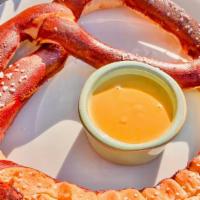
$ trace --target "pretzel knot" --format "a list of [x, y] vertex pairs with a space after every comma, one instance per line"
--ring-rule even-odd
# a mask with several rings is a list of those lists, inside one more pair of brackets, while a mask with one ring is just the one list
[[[53, 75], [61, 69], [65, 60], [69, 54], [74, 56], [92, 65], [93, 67], [98, 68], [106, 64], [118, 61], [129, 60], [140, 61], [161, 69], [170, 75], [184, 88], [200, 86], [200, 27], [197, 21], [192, 18], [181, 8], [170, 0], [86, 0], [55, 0], [54, 2], [46, 4], [42, 4], [29, 8], [0, 26], [0, 125], [0, 139], [4, 137], [6, 131], [23, 105], [34, 93], [41, 84], [49, 77]], [[187, 62], [168, 63], [150, 58], [140, 56], [117, 49], [115, 49], [101, 42], [94, 38], [78, 25], [77, 21], [83, 13], [91, 12], [98, 9], [113, 7], [118, 7], [121, 6], [126, 6], [143, 14], [158, 24], [167, 31], [171, 32], [179, 39], [184, 51], [192, 58]], [[200, 164], [199, 157], [194, 159], [189, 169], [184, 171], [181, 175], [176, 176], [176, 183], [173, 179], [163, 182], [159, 187], [166, 189], [165, 193], [174, 197], [171, 199], [185, 199], [191, 196], [198, 195], [200, 186], [198, 181], [193, 180], [193, 185], [189, 192], [180, 187], [182, 178], [187, 176], [192, 177], [199, 176]], [[23, 40], [28, 40], [39, 43], [39, 47], [36, 51], [12, 64], [8, 64], [18, 48], [20, 44]], [[135, 196], [131, 196], [131, 199], [144, 199], [143, 195], [147, 199], [164, 199], [154, 187], [153, 189], [145, 189], [142, 196], [139, 192], [134, 193]], [[174, 189], [179, 194], [172, 195]], [[189, 176], [190, 170], [196, 173]], [[149, 194], [154, 194], [153, 198], [149, 198]], [[191, 180], [188, 178], [184, 178], [185, 180]], [[168, 187], [169, 191], [165, 188]]]
[[[194, 87], [200, 85], [200, 67], [199, 62], [200, 45], [199, 24], [193, 19], [182, 9], [170, 0], [93, 0], [58, 0], [51, 3], [38, 5], [29, 8], [0, 26], [0, 71], [0, 109], [0, 138], [3, 138], [5, 132], [13, 120], [15, 116], [26, 101], [48, 77], [53, 75], [62, 68], [62, 65], [68, 54], [72, 55], [79, 58], [97, 68], [112, 62], [126, 60], [132, 60], [146, 63], [161, 69], [176, 79], [179, 84], [183, 87]], [[102, 43], [94, 38], [82, 29], [76, 22], [84, 12], [91, 12], [97, 9], [112, 7], [118, 7], [120, 6], [127, 6], [142, 13], [179, 38], [184, 50], [190, 55], [193, 60], [188, 62], [168, 63], [149, 58], [143, 57], [115, 49]], [[39, 41], [41, 45], [39, 49], [30, 55], [19, 60], [14, 64], [7, 66], [19, 46], [21, 41], [28, 40]]]

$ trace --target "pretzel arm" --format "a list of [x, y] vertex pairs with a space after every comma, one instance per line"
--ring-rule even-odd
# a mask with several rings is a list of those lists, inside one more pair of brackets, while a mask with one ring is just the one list
[[133, 9], [150, 18], [150, 19], [158, 24], [167, 31], [174, 34], [180, 41], [182, 45], [184, 51], [194, 58], [198, 58], [200, 54], [200, 26], [198, 22], [190, 16], [187, 12], [174, 2], [170, 0], [108, 0], [110, 1], [104, 0], [55, 0], [58, 2], [64, 4], [71, 9], [78, 18], [79, 18], [82, 13], [85, 9], [91, 12], [98, 9], [107, 8], [112, 8], [112, 7], [125, 5]]
[[64, 62], [67, 55], [65, 51], [59, 45], [53, 45], [44, 45], [37, 51], [33, 54], [27, 57], [21, 59], [7, 69], [3, 71], [3, 75], [0, 79], [0, 139], [4, 138], [5, 132], [12, 122], [16, 115], [19, 111], [23, 105], [32, 95], [32, 94], [36, 92], [38, 87], [50, 76], [54, 74], [62, 68]]
[[40, 38], [47, 38], [53, 41], [57, 42], [65, 48], [69, 53], [78, 58], [79, 58], [97, 68], [109, 63], [117, 61], [130, 60], [138, 61], [146, 63], [154, 66], [161, 69], [169, 74], [174, 78], [175, 78], [180, 85], [185, 88], [188, 87], [194, 87], [200, 85], [200, 79], [199, 72], [200, 74], [199, 64], [199, 60], [192, 61], [187, 63], [167, 63], [155, 60], [150, 58], [142, 57], [113, 48], [102, 43], [97, 40], [84, 31], [76, 22], [70, 20], [64, 19], [57, 17], [50, 17], [44, 21], [40, 29], [38, 36]]

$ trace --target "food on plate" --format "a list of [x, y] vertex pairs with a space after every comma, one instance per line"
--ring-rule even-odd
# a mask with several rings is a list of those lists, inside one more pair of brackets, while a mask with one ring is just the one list
[[126, 199], [135, 200], [178, 200], [200, 199], [200, 176], [199, 172], [200, 160], [200, 156], [197, 156], [194, 160], [193, 164], [189, 165], [187, 169], [181, 170], [171, 179], [166, 179], [162, 181], [156, 186], [152, 188], [146, 188], [140, 191], [135, 189], [113, 190], [94, 192], [66, 182], [61, 182], [52, 178], [45, 174], [39, 171], [13, 163], [13, 162], [5, 160], [0, 160], [0, 181], [2, 182], [0, 185], [0, 198], [2, 194], [6, 194], [2, 200], [19, 200], [23, 199], [28, 200], [51, 200], [55, 199], [62, 200], [84, 200], [111, 199], [122, 200]]
[[[186, 63], [166, 63], [148, 58], [146, 58], [131, 54], [112, 48], [96, 40], [82, 29], [76, 22], [81, 13], [85, 9], [91, 11], [94, 9], [124, 5], [128, 6], [143, 13], [162, 26], [167, 30], [175, 34], [180, 40], [184, 48], [189, 54], [195, 58], [197, 57], [194, 52], [198, 53], [200, 41], [199, 32], [199, 24], [193, 19], [182, 9], [170, 0], [165, 1], [157, 0], [150, 1], [148, 0], [125, 0], [121, 1], [117, 0], [114, 1], [66, 0], [64, 1], [55, 1], [51, 3], [37, 5], [27, 9], [0, 26], [0, 68], [2, 71], [0, 74], [1, 81], [0, 108], [0, 138], [3, 138], [5, 132], [24, 103], [35, 92], [37, 87], [48, 77], [42, 73], [32, 74], [27, 74], [27, 72], [32, 73], [31, 65], [27, 67], [27, 71], [22, 69], [22, 76], [17, 73], [19, 65], [23, 64], [23, 59], [7, 67], [7, 65], [19, 46], [20, 42], [27, 39], [43, 43], [59, 43], [62, 47], [58, 48], [58, 46], [54, 49], [46, 47], [41, 47], [39, 51], [44, 51], [48, 56], [48, 48], [51, 54], [52, 49], [57, 56], [41, 58], [37, 52], [28, 57], [23, 58], [28, 61], [31, 58], [38, 57], [39, 62], [34, 64], [34, 68], [41, 69], [41, 62], [54, 63], [55, 67], [51, 67], [51, 75], [55, 74], [60, 66], [69, 53], [91, 64], [95, 67], [100, 67], [110, 62], [125, 60], [134, 60], [144, 62], [159, 68], [163, 70], [175, 78], [182, 87], [192, 87], [200, 85], [199, 66], [199, 59], [195, 59]], [[18, 98], [17, 102], [15, 101], [16, 93], [20, 93], [21, 87], [25, 89], [23, 97]], [[37, 80], [36, 82], [28, 79], [33, 75]], [[20, 88], [15, 87], [16, 81], [20, 83]], [[59, 49], [63, 47], [67, 51], [62, 50], [61, 56]], [[5, 80], [11, 82], [5, 85]], [[17, 74], [18, 80], [14, 77]], [[28, 87], [23, 86], [28, 85]]]
[[97, 127], [101, 129], [102, 131], [115, 139], [126, 143], [137, 144], [148, 142], [156, 139], [163, 135], [170, 126], [173, 118], [173, 105], [166, 91], [152, 79], [146, 77], [135, 75], [122, 75], [113, 78], [107, 81], [97, 88], [92, 94], [89, 100], [89, 107], [91, 118]]
[[[163, 70], [176, 79], [179, 84], [183, 87], [194, 87], [200, 85], [200, 60], [198, 59], [200, 47], [200, 25], [193, 19], [182, 9], [170, 0], [148, 0], [98, 1], [98, 8], [119, 5], [126, 5], [136, 10], [141, 12], [178, 37], [184, 49], [194, 59], [185, 63], [167, 63], [139, 56], [115, 49], [104, 44], [95, 39], [82, 29], [76, 22], [80, 16], [85, 7], [89, 6], [91, 11], [93, 6], [97, 9], [90, 0], [58, 0], [52, 3], [43, 4], [30, 8], [14, 17], [0, 26], [0, 67], [2, 71], [0, 74], [0, 135], [3, 139], [5, 132], [22, 106], [41, 84], [47, 78], [51, 75], [55, 74], [62, 65], [67, 54], [71, 54], [98, 68], [108, 63], [124, 60], [134, 60], [147, 63]], [[42, 173], [35, 170], [20, 166], [8, 161], [0, 161], [0, 179], [2, 183], [0, 190], [4, 200], [17, 199], [58, 199], [62, 200], [67, 199], [104, 199], [108, 198], [115, 199], [189, 199], [199, 199], [200, 188], [199, 167], [199, 156], [193, 160], [188, 169], [182, 170], [175, 175], [173, 179], [167, 179], [163, 181], [155, 188], [148, 188], [140, 192], [136, 190], [129, 189], [121, 191], [111, 191], [95, 193], [82, 189], [77, 186], [63, 182], [59, 182]], [[42, 45], [41, 48], [31, 55], [21, 59], [12, 65], [7, 66], [20, 44], [24, 39], [28, 39], [46, 44]]]
[[[199, 64], [200, 60], [196, 59], [200, 47], [199, 24], [193, 19], [182, 9], [170, 0], [156, 0], [152, 1], [146, 0], [125, 0], [121, 1], [123, 5], [126, 5], [134, 9], [143, 13], [168, 31], [174, 33], [182, 43], [184, 50], [195, 59], [194, 60], [186, 62], [168, 63], [149, 58], [143, 57], [113, 48], [97, 40], [85, 31], [75, 21], [61, 18], [56, 16], [52, 16], [46, 19], [40, 27], [40, 30], [37, 36], [41, 39], [47, 38], [62, 45], [70, 54], [88, 63], [97, 68], [116, 61], [128, 60], [132, 60], [146, 63], [159, 68], [171, 75], [183, 87], [193, 87], [198, 86], [200, 81], [199, 76]], [[63, 1], [64, 4], [73, 8], [75, 15], [79, 12], [81, 6], [83, 8], [94, 4], [86, 4], [93, 1]], [[105, 3], [105, 1], [96, 1], [100, 3], [99, 8], [107, 6], [112, 6], [112, 2], [118, 2], [120, 1], [108, 1], [111, 3]]]

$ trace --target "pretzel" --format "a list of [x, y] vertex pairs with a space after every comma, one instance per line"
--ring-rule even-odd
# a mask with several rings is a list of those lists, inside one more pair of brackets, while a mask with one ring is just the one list
[[[131, 189], [99, 191], [93, 192], [95, 191], [88, 190], [67, 182], [63, 182], [56, 180], [41, 172], [31, 168], [25, 167], [7, 160], [0, 160], [0, 180], [7, 186], [11, 188], [7, 193], [13, 195], [13, 193], [17, 193], [19, 195], [15, 198], [12, 198], [12, 200], [19, 200], [23, 199], [28, 200], [92, 200], [158, 200], [200, 200], [200, 156], [196, 156], [191, 162], [186, 169], [181, 170], [175, 174], [172, 178], [170, 178], [163, 180], [156, 186], [151, 188], [145, 188], [141, 190]], [[8, 190], [1, 188], [1, 182], [0, 184], [0, 195]], [[1, 200], [10, 200], [10, 198], [5, 198]]]
[[[200, 53], [200, 37], [199, 24], [193, 19], [181, 8], [170, 0], [114, 0], [106, 1], [100, 0], [94, 3], [90, 0], [57, 0], [52, 3], [39, 5], [29, 8], [7, 22], [0, 26], [0, 68], [3, 72], [0, 72], [0, 138], [3, 139], [6, 131], [25, 102], [29, 99], [43, 82], [62, 68], [63, 63], [69, 54], [79, 58], [97, 68], [104, 66], [104, 65], [115, 61], [130, 60], [134, 60], [147, 63], [166, 72], [174, 78], [183, 88], [200, 86], [200, 59], [198, 58]], [[192, 61], [185, 62], [169, 63], [143, 57], [112, 48], [102, 43], [94, 38], [82, 29], [76, 22], [82, 14], [82, 13], [100, 8], [114, 7], [123, 5], [127, 6], [137, 11], [142, 13], [158, 24], [166, 30], [174, 34], [180, 41], [185, 52], [192, 57]], [[97, 194], [67, 183], [58, 182], [40, 172], [14, 164], [8, 161], [1, 161], [0, 180], [9, 185], [11, 193], [20, 192], [19, 196], [13, 199], [21, 198], [20, 194], [26, 199], [90, 199], [102, 199], [106, 198], [119, 199], [189, 199], [199, 199], [200, 187], [200, 162], [198, 157], [194, 159], [186, 170], [182, 170], [176, 174], [173, 178], [162, 181], [156, 188], [147, 188], [142, 191], [138, 191], [133, 189], [120, 191], [109, 191]], [[27, 188], [17, 188], [15, 180], [19, 171], [27, 177], [26, 170], [30, 173], [36, 174], [40, 181], [40, 175], [47, 178], [53, 185], [56, 184], [56, 192], [52, 190], [53, 194], [44, 193], [34, 197], [27, 194]], [[40, 48], [32, 54], [19, 60], [15, 63], [11, 65], [8, 64], [22, 41], [27, 39], [40, 44]], [[0, 192], [6, 191], [0, 187]], [[25, 182], [30, 180], [23, 177]], [[44, 186], [42, 190], [49, 189]]]
[[[89, 63], [93, 66], [97, 68], [109, 63], [116, 61], [127, 60], [134, 60], [144, 62], [150, 64], [163, 70], [175, 78], [182, 87], [194, 87], [200, 85], [199, 64], [200, 60], [195, 58], [199, 55], [199, 46], [200, 42], [199, 38], [199, 24], [193, 19], [185, 13], [185, 11], [169, 0], [117, 0], [107, 1], [103, 0], [97, 1], [98, 5], [95, 9], [103, 7], [126, 5], [143, 13], [158, 23], [167, 30], [175, 34], [181, 40], [184, 50], [195, 59], [186, 63], [166, 63], [148, 58], [142, 57], [115, 49], [104, 44], [96, 40], [82, 29], [76, 22], [86, 7], [90, 12], [93, 8], [93, 2], [89, 0], [58, 0], [52, 3], [38, 5], [30, 8], [24, 11], [0, 26], [0, 68], [2, 71], [0, 74], [0, 139], [4, 137], [5, 132], [22, 106], [26, 101], [49, 76], [49, 72], [54, 75], [69, 53]], [[44, 44], [39, 50], [28, 57], [22, 59], [11, 65], [7, 66], [20, 44], [20, 42], [27, 39], [42, 43], [53, 44], [56, 48], [48, 47]], [[51, 52], [51, 61], [43, 52]], [[29, 67], [25, 67], [30, 60]], [[37, 63], [33, 60], [39, 59]], [[44, 73], [39, 73], [41, 69]], [[164, 20], [164, 16], [168, 19]], [[48, 66], [50, 63], [51, 67]]]
[[[199, 55], [200, 35], [199, 24], [185, 13], [183, 9], [180, 8], [175, 4], [168, 0], [137, 0], [131, 0], [127, 1], [125, 0], [124, 3], [139, 11], [141, 11], [149, 17], [158, 23], [168, 31], [170, 31], [178, 37], [185, 51], [190, 55], [194, 57], [194, 60], [186, 62], [172, 63], [168, 63], [149, 58], [143, 57], [122, 51], [111, 47], [98, 41], [82, 29], [75, 21], [52, 16], [51, 18], [45, 19], [43, 24], [41, 25], [38, 37], [52, 40], [57, 42], [63, 46], [70, 54], [88, 63], [97, 68], [109, 63], [117, 61], [132, 60], [146, 63], [161, 69], [169, 74], [184, 88], [199, 86], [200, 82], [199, 74], [200, 72], [199, 66], [200, 60], [196, 59]], [[69, 2], [79, 2], [78, 5], [74, 4], [73, 9], [76, 16], [76, 10], [80, 10], [80, 5], [85, 6], [82, 2], [85, 1], [72, 1], [67, 1], [67, 6]]]

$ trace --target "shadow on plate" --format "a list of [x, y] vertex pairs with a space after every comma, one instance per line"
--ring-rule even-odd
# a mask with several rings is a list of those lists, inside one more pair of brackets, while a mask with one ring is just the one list
[[[10, 127], [6, 133], [6, 135], [0, 146], [0, 148], [7, 157], [14, 149], [26, 144], [38, 137], [43, 133], [41, 132], [36, 132], [35, 129], [35, 123], [34, 123], [37, 116], [38, 109], [37, 108], [43, 96], [43, 94], [41, 91], [37, 91], [39, 92], [31, 98], [28, 103], [24, 106], [20, 112], [20, 116], [19, 114], [14, 121], [13, 125]], [[45, 84], [43, 87], [44, 91], [46, 87], [46, 85]], [[32, 104], [32, 109], [29, 105], [29, 103]]]
[[18, 6], [19, 7], [21, 0], [13, 0], [14, 5], [14, 9], [17, 10]]
[[[180, 135], [178, 135], [174, 142], [184, 142], [188, 147], [189, 153], [188, 158], [189, 156], [189, 160], [191, 160], [195, 154], [199, 151], [200, 147], [200, 143], [196, 142], [199, 141], [200, 141], [200, 133], [199, 135], [200, 125], [199, 121], [200, 119], [200, 106], [199, 108], [200, 100], [200, 92], [197, 90], [189, 90], [184, 92], [187, 100], [188, 108], [187, 116], [185, 124], [182, 129]], [[195, 128], [194, 128], [190, 126], [195, 126]]]
[[[82, 129], [79, 135], [70, 150], [57, 176], [58, 180], [64, 180], [63, 177], [66, 178], [69, 182], [77, 184], [84, 187], [96, 190], [113, 189], [120, 189], [132, 186], [141, 189], [150, 185], [154, 185], [156, 181], [157, 174], [159, 170], [160, 163], [162, 160], [162, 154], [156, 159], [154, 161], [144, 165], [136, 166], [122, 166], [113, 164], [103, 159], [98, 155], [97, 155], [89, 144], [83, 129]], [[144, 180], [146, 180], [144, 186]]]
[[[5, 2], [9, 0], [0, 0], [0, 5], [1, 3], [0, 8], [0, 19], [2, 15], [5, 7]], [[14, 10], [17, 10], [18, 6], [19, 7], [21, 0], [13, 0], [14, 8]]]
[[0, 5], [0, 19], [2, 15], [5, 7], [5, 4], [4, 3]]

